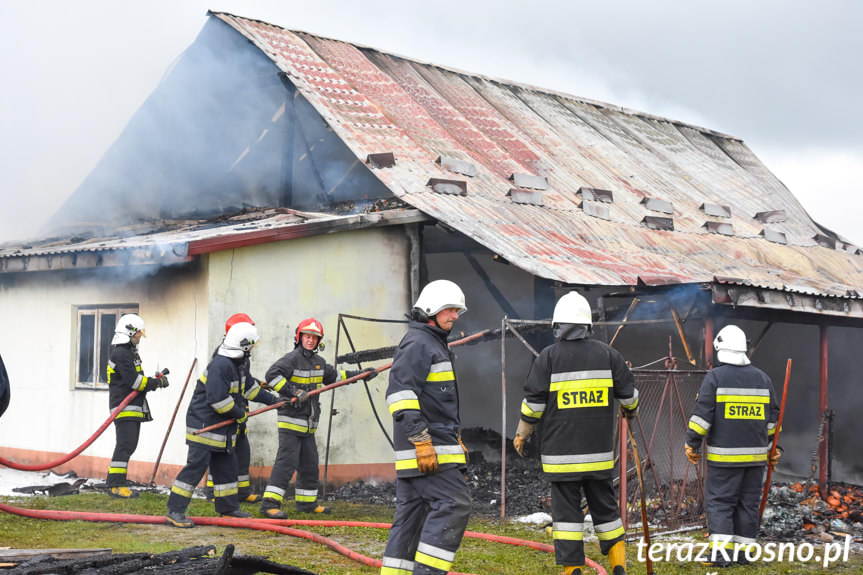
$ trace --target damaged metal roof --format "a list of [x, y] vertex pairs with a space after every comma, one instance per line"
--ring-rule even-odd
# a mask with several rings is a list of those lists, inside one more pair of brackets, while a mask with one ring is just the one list
[[[823, 296], [855, 299], [863, 289], [863, 256], [860, 249], [812, 221], [798, 201], [740, 139], [703, 128], [557, 92], [445, 68], [224, 13], [210, 13], [247, 38], [274, 62], [356, 155], [402, 200], [452, 227], [530, 273], [569, 284], [622, 285], [714, 282], [716, 275], [771, 290], [811, 292]], [[379, 163], [366, 160], [390, 153], [395, 160]]]
[[152, 264], [161, 265], [185, 262], [200, 254], [296, 238], [363, 228], [411, 223], [428, 219], [416, 209], [396, 209], [358, 214], [340, 215], [308, 212], [279, 208], [275, 209], [253, 210], [218, 220], [175, 222], [162, 222], [160, 229], [154, 229], [152, 225], [141, 224], [124, 228], [125, 237], [67, 238], [60, 240], [42, 240], [28, 245], [14, 244], [0, 244], [0, 273], [5, 273]]

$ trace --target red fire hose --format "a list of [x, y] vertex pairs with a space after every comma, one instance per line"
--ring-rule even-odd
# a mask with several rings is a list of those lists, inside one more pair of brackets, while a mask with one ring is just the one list
[[113, 421], [118, 413], [124, 408], [137, 396], [139, 392], [135, 390], [130, 393], [110, 414], [106, 420], [89, 439], [82, 444], [75, 450], [57, 460], [42, 464], [35, 464], [29, 465], [16, 463], [7, 459], [0, 457], [0, 464], [10, 468], [25, 471], [39, 471], [53, 468], [69, 461], [78, 455], [98, 438]]
[[[249, 529], [275, 532], [306, 539], [325, 545], [340, 554], [352, 560], [374, 568], [381, 567], [381, 561], [356, 552], [330, 539], [308, 531], [291, 528], [289, 525], [296, 525], [329, 527], [342, 526], [353, 527], [390, 528], [390, 524], [384, 523], [323, 520], [295, 520], [243, 519], [223, 517], [191, 517], [195, 524]], [[54, 510], [39, 510], [22, 508], [0, 503], [0, 510], [16, 515], [38, 519], [57, 520], [77, 520], [97, 522], [113, 522], [162, 525], [165, 521], [164, 517], [160, 516]], [[547, 552], [553, 552], [553, 546], [546, 544], [504, 536], [466, 531], [465, 537], [520, 546], [524, 546]], [[586, 565], [595, 570], [597, 575], [607, 575], [606, 571], [599, 565], [590, 559], [586, 559]], [[472, 575], [460, 573], [451, 572], [451, 575]]]

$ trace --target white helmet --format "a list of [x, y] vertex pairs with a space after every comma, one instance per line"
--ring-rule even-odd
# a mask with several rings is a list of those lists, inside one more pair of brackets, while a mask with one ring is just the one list
[[555, 307], [552, 320], [552, 324], [569, 324], [592, 325], [592, 314], [590, 306], [588, 302], [582, 295], [575, 291], [571, 291], [561, 297], [558, 301]]
[[240, 322], [232, 326], [226, 334], [223, 342], [220, 346], [218, 354], [223, 356], [236, 359], [242, 357], [247, 353], [258, 343], [259, 337], [257, 328], [252, 324], [245, 322]]
[[747, 365], [751, 362], [746, 355], [747, 347], [746, 335], [737, 325], [728, 325], [721, 329], [715, 338], [713, 344], [717, 354], [717, 358], [719, 362], [733, 365]]
[[467, 310], [465, 303], [465, 295], [459, 286], [453, 282], [448, 280], [436, 280], [427, 284], [423, 289], [414, 305], [414, 309], [419, 311], [429, 319], [437, 315], [440, 311], [450, 308], [459, 308], [459, 316]]
[[145, 325], [143, 319], [139, 316], [135, 314], [125, 314], [119, 318], [118, 322], [115, 329], [115, 334], [112, 340], [111, 345], [125, 344], [130, 342], [133, 336], [140, 332], [145, 336]]

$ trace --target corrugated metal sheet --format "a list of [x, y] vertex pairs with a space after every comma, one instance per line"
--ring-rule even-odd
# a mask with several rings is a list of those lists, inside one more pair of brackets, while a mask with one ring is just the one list
[[0, 245], [0, 273], [53, 270], [124, 265], [167, 264], [186, 261], [198, 254], [325, 233], [372, 227], [412, 223], [428, 219], [417, 209], [398, 209], [358, 214], [338, 215], [281, 209], [252, 210], [251, 212], [217, 221], [168, 222], [163, 225], [164, 231], [145, 230], [138, 226], [127, 228], [125, 237], [97, 238], [83, 240], [43, 241], [29, 245]]
[[[537, 88], [456, 71], [223, 13], [212, 13], [258, 46], [287, 76], [359, 158], [382, 152], [394, 152], [397, 165], [374, 173], [403, 200], [470, 237], [532, 274], [570, 284], [633, 285], [647, 277], [663, 283], [710, 283], [715, 276], [735, 277], [768, 289], [799, 289], [843, 298], [863, 287], [863, 259], [856, 248], [830, 250], [812, 239], [824, 229], [815, 224], [794, 197], [739, 139], [695, 126]], [[452, 179], [453, 174], [436, 162], [440, 156], [471, 163], [477, 175], [467, 178], [467, 195], [437, 194], [425, 185], [432, 178]], [[514, 202], [508, 197], [513, 173], [547, 178], [548, 188], [542, 191], [542, 205]], [[606, 189], [614, 193], [607, 220], [583, 213], [577, 192], [580, 187]], [[641, 223], [651, 212], [641, 202], [646, 196], [672, 203], [674, 231], [651, 230]], [[734, 236], [710, 233], [703, 204], [729, 206], [732, 216], [724, 221]], [[754, 214], [782, 209], [788, 217], [780, 223], [761, 223]], [[764, 230], [786, 234], [787, 246], [773, 243], [764, 238]]]

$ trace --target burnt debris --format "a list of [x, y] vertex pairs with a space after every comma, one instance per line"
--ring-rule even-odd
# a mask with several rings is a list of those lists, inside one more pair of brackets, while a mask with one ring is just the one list
[[234, 555], [234, 545], [228, 544], [221, 556], [216, 555], [216, 548], [211, 545], [204, 545], [158, 554], [136, 553], [101, 555], [93, 557], [70, 559], [63, 559], [42, 555], [34, 557], [4, 572], [16, 575], [43, 575], [47, 573], [54, 573], [67, 575], [80, 574], [91, 574], [132, 575], [136, 574], [185, 575], [250, 575], [258, 573], [270, 573], [280, 575], [314, 575], [314, 573], [291, 565], [276, 563], [258, 556]]

